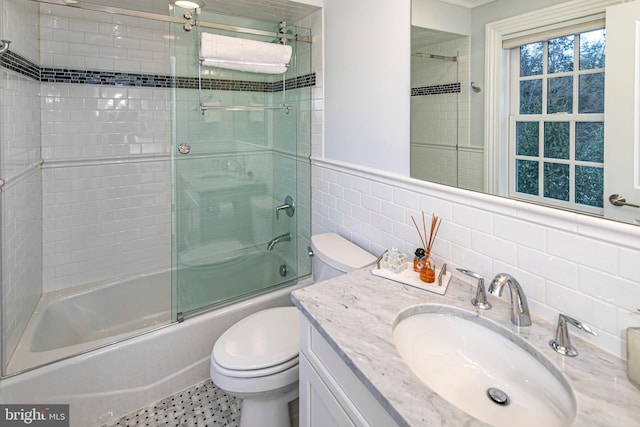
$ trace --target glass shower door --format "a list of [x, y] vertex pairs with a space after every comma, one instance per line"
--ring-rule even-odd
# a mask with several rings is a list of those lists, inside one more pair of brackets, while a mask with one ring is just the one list
[[[285, 75], [267, 75], [198, 66], [198, 31], [185, 32], [176, 24], [174, 40], [176, 62], [175, 119], [176, 150], [174, 154], [175, 192], [175, 231], [174, 235], [176, 308], [178, 318], [266, 291], [297, 278], [297, 219], [296, 205], [297, 191], [297, 147], [299, 95], [286, 89], [283, 81], [297, 73], [293, 65]], [[247, 37], [266, 42], [265, 37], [205, 29], [200, 30], [236, 37]], [[253, 21], [252, 28], [274, 31], [273, 24]], [[208, 17], [205, 12], [200, 19], [220, 21], [220, 16]]]

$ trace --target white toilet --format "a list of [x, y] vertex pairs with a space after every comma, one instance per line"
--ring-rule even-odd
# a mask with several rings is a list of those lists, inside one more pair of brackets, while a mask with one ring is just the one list
[[[210, 374], [212, 381], [217, 387], [231, 395], [243, 399], [240, 424], [241, 427], [290, 427], [289, 403], [298, 397], [298, 357], [299, 349], [298, 310], [294, 307], [276, 307], [257, 312], [239, 321], [222, 334], [215, 344], [211, 355]], [[313, 260], [313, 274], [315, 283], [365, 266], [374, 262], [376, 257], [336, 234], [329, 233], [312, 236]]]

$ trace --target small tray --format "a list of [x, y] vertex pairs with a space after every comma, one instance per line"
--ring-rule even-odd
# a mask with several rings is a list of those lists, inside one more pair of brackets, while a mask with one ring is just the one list
[[[445, 294], [451, 278], [451, 273], [447, 272], [446, 265], [444, 263], [444, 274], [441, 275], [441, 269], [436, 267], [435, 271], [436, 275], [436, 281], [433, 283], [427, 283], [420, 280], [419, 273], [413, 270], [413, 262], [409, 262], [407, 267], [408, 268], [399, 273], [394, 273], [386, 269], [381, 269], [375, 268], [371, 271], [373, 275], [381, 277], [395, 281], [414, 287], [441, 295]], [[438, 277], [441, 277], [441, 285], [439, 285]]]

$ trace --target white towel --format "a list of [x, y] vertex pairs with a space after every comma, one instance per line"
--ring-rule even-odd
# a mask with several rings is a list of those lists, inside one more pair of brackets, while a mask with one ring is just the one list
[[281, 74], [286, 72], [288, 68], [286, 65], [265, 64], [245, 62], [225, 61], [206, 59], [202, 61], [202, 65], [234, 70], [257, 73], [270, 74]]
[[203, 65], [250, 72], [273, 74], [281, 74], [287, 71], [287, 65], [291, 58], [292, 52], [292, 46], [269, 43], [246, 39], [230, 37], [207, 33], [201, 33], [200, 55]]

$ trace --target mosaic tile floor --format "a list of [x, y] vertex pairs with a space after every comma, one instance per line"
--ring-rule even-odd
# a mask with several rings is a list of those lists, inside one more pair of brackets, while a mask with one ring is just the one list
[[145, 426], [156, 427], [182, 426], [195, 427], [237, 427], [239, 423], [241, 406], [241, 401], [217, 389], [210, 380], [208, 380], [131, 413], [108, 425], [105, 427], [141, 427]]

